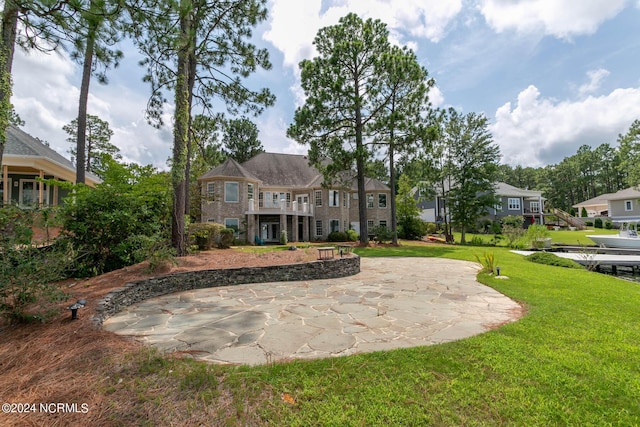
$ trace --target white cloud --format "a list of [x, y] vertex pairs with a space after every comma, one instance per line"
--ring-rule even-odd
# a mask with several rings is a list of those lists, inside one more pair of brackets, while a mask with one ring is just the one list
[[495, 140], [501, 148], [504, 163], [535, 167], [558, 162], [563, 158], [574, 154], [581, 145], [597, 146], [603, 143], [615, 144], [618, 134], [626, 132], [630, 124], [640, 116], [640, 88], [617, 89], [606, 95], [595, 97], [591, 96], [578, 101], [558, 101], [542, 97], [536, 86], [529, 86], [519, 94], [515, 107], [509, 102], [498, 108], [495, 114], [495, 123], [490, 127]]
[[600, 69], [588, 71], [587, 74], [589, 81], [578, 88], [579, 95], [583, 96], [595, 93], [600, 87], [603, 79], [607, 77], [610, 73], [608, 70], [600, 68]]
[[[24, 130], [33, 136], [49, 142], [52, 148], [68, 158], [71, 145], [66, 141], [68, 134], [61, 128], [77, 117], [79, 94], [79, 69], [64, 52], [47, 54], [36, 52], [27, 53], [16, 51], [13, 68], [14, 94], [12, 101], [18, 113], [25, 122]], [[147, 99], [142, 91], [135, 91], [131, 88], [121, 84], [103, 86], [92, 80], [88, 104], [88, 113], [93, 114], [108, 122], [114, 133], [111, 142], [119, 147], [125, 161], [152, 165], [166, 170], [166, 160], [171, 154], [172, 138], [171, 140], [172, 106], [166, 104], [164, 120], [169, 126], [159, 130], [155, 129], [146, 123], [144, 112]], [[144, 86], [141, 82], [138, 87]]]
[[509, 30], [514, 30], [521, 33], [541, 33], [567, 39], [574, 35], [591, 34], [595, 32], [601, 23], [616, 16], [625, 6], [628, 0], [525, 0], [518, 1], [497, 0], [481, 0], [479, 7], [489, 26], [498, 32]]
[[[335, 25], [341, 17], [351, 12], [356, 13], [363, 18], [379, 19], [387, 24], [394, 42], [401, 42], [403, 33], [419, 38], [425, 38], [435, 42], [443, 37], [450, 23], [462, 9], [462, 0], [441, 1], [437, 0], [363, 0], [324, 1], [316, 0], [272, 0], [270, 10], [270, 29], [264, 33], [263, 38], [271, 43], [284, 54], [284, 65], [296, 68], [302, 59], [314, 57], [315, 53], [312, 43], [319, 29], [329, 25]], [[418, 46], [415, 41], [403, 41], [414, 49]], [[323, 8], [323, 3], [329, 4]]]

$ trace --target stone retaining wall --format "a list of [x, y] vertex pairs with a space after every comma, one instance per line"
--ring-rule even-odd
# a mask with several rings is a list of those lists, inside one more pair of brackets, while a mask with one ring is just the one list
[[99, 302], [93, 319], [96, 325], [100, 327], [104, 320], [126, 307], [148, 299], [168, 294], [189, 290], [241, 284], [338, 278], [354, 275], [360, 272], [360, 259], [356, 254], [347, 257], [296, 264], [259, 267], [248, 267], [195, 271], [175, 273], [159, 277], [128, 283], [123, 287], [110, 292]]

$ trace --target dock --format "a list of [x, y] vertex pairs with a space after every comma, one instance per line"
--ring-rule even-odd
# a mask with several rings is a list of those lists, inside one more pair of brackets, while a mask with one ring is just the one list
[[[600, 271], [600, 267], [611, 267], [611, 274], [618, 274], [618, 267], [630, 268], [632, 274], [636, 274], [640, 267], [640, 250], [630, 249], [608, 248], [602, 248], [596, 247], [590, 248], [586, 248], [575, 247], [580, 252], [568, 252], [557, 250], [548, 251], [559, 257], [572, 260], [588, 268], [596, 271]], [[511, 252], [527, 256], [537, 252], [535, 251], [512, 250]]]

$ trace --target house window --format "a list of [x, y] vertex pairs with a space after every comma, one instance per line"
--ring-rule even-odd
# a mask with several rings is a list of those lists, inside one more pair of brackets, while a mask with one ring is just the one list
[[225, 182], [225, 202], [231, 202], [229, 203], [239, 202], [239, 183], [237, 182]]
[[321, 190], [317, 190], [316, 192], [315, 190], [315, 206], [322, 206], [322, 192]]
[[285, 194], [286, 206], [289, 207], [291, 206], [291, 193], [287, 193]]
[[329, 190], [328, 195], [329, 193], [329, 206], [332, 207], [339, 207], [339, 191], [335, 190]]
[[511, 210], [519, 210], [521, 209], [520, 200], [519, 198], [509, 198], [508, 201], [508, 209]]
[[322, 236], [323, 234], [323, 227], [322, 220], [316, 220], [315, 226], [316, 232], [315, 231], [316, 236]]
[[383, 193], [379, 193], [378, 196], [378, 204], [379, 208], [386, 208], [387, 206], [387, 195]]
[[215, 201], [215, 184], [212, 182], [208, 183], [207, 184], [206, 199], [208, 203], [211, 203]]
[[530, 201], [530, 208], [532, 213], [539, 213], [540, 211], [540, 203], [536, 201], [532, 201], [531, 203]]
[[239, 233], [239, 219], [235, 218], [225, 218], [224, 222], [225, 228], [229, 228], [234, 230], [234, 237], [238, 239]]
[[272, 195], [272, 207], [276, 207], [274, 208], [280, 207], [278, 194], [277, 192], [273, 192]]
[[338, 220], [330, 220], [330, 232], [338, 232], [340, 227], [340, 221]]
[[370, 193], [369, 192], [366, 196], [367, 202], [367, 208], [373, 208], [374, 206], [374, 195]]
[[359, 198], [359, 196], [357, 192], [355, 193], [353, 193], [353, 198], [354, 200], [358, 200]]
[[381, 227], [385, 227], [386, 229], [387, 225], [387, 221], [385, 220], [380, 220], [379, 222], [379, 226]]
[[345, 191], [344, 193], [343, 191], [343, 206], [344, 208], [348, 208], [349, 206], [349, 193]]
[[247, 184], [247, 189], [248, 199], [250, 200], [254, 199], [254, 184]]
[[49, 193], [48, 186], [35, 180], [25, 179], [20, 179], [19, 184], [19, 204], [21, 207], [28, 206], [37, 206], [39, 203], [40, 189], [40, 185], [42, 185], [43, 194], [43, 199], [42, 201], [44, 205], [48, 205], [48, 197]]
[[259, 207], [262, 208], [264, 207], [264, 194], [263, 192], [259, 192]]
[[374, 227], [374, 221], [372, 220], [368, 220], [367, 223], [367, 227], [370, 232]]
[[625, 211], [632, 211], [633, 209], [633, 205], [632, 200], [625, 200]]

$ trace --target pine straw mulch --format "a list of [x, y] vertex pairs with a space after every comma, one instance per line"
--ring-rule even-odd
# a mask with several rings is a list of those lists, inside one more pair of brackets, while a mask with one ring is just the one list
[[[36, 413], [0, 413], [0, 426], [46, 426], [89, 425], [93, 427], [119, 425], [210, 425], [248, 422], [252, 424], [260, 422], [247, 406], [243, 411], [248, 418], [238, 422], [237, 405], [230, 396], [233, 391], [225, 389], [224, 381], [220, 381], [216, 396], [210, 405], [194, 405], [192, 393], [181, 391], [179, 375], [154, 377], [153, 372], [141, 378], [141, 369], [162, 359], [171, 361], [171, 357], [162, 358], [134, 341], [96, 328], [91, 319], [98, 301], [111, 290], [137, 279], [153, 276], [144, 272], [147, 266], [143, 263], [86, 280], [67, 281], [60, 284], [70, 299], [60, 304], [61, 314], [45, 324], [17, 325], [0, 325], [0, 403], [35, 404]], [[244, 266], [261, 266], [305, 262], [317, 259], [317, 251], [313, 248], [295, 250], [258, 253], [237, 250], [213, 250], [179, 259], [179, 265], [167, 268], [163, 273]], [[39, 403], [56, 403], [77, 404], [77, 414], [55, 408], [55, 414], [41, 412]], [[81, 298], [88, 300], [87, 306], [79, 311], [79, 320], [70, 320], [70, 313], [65, 307]], [[81, 405], [88, 404], [88, 413]], [[178, 370], [186, 368], [176, 364]], [[265, 390], [266, 399], [270, 390]]]

